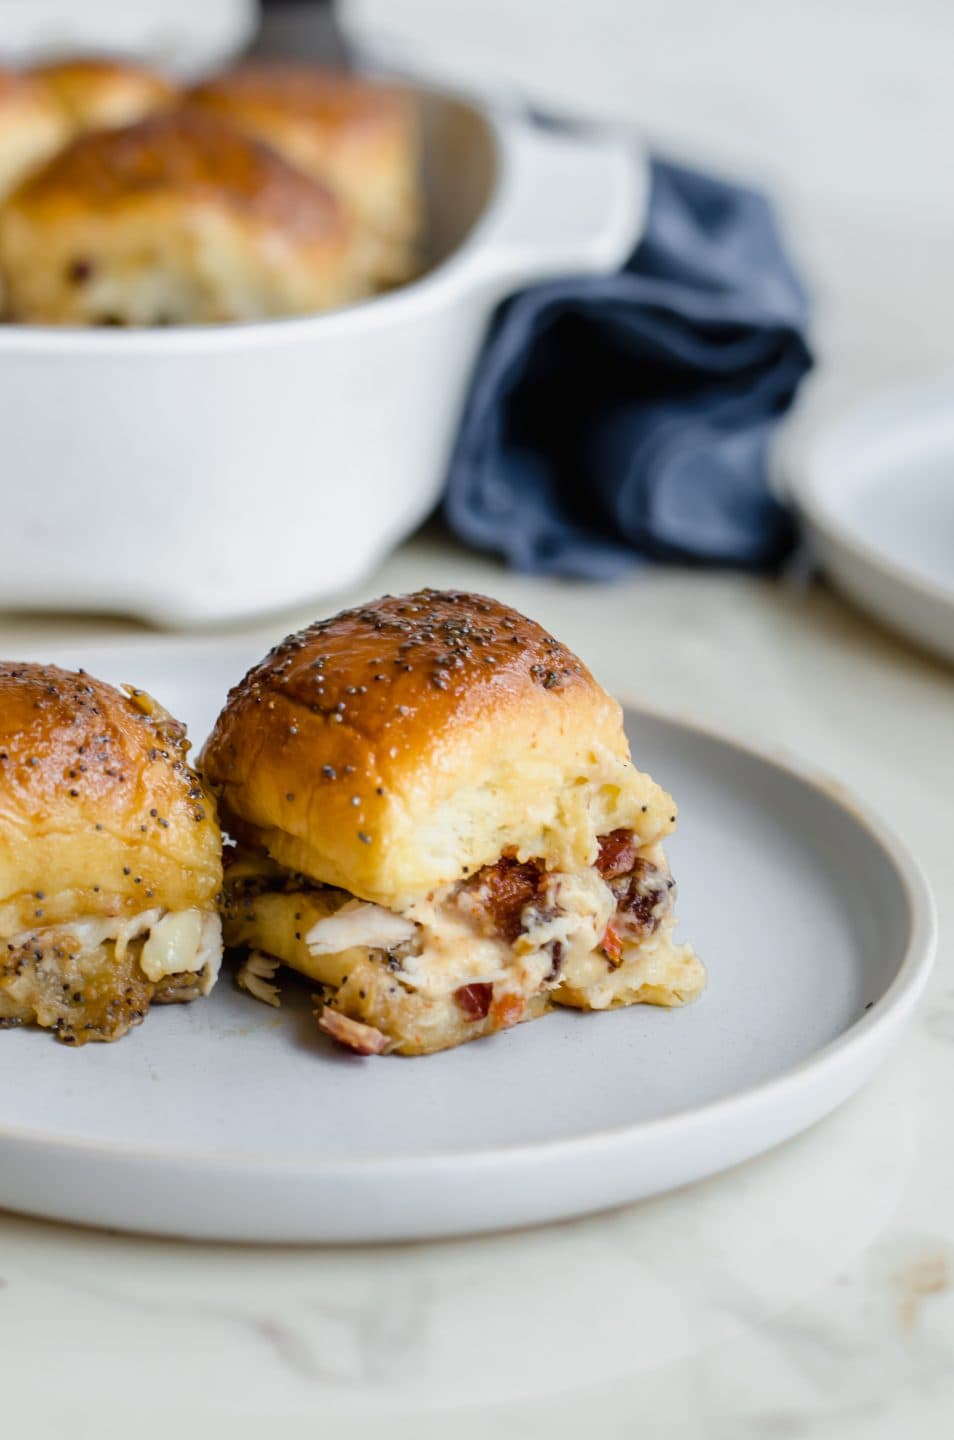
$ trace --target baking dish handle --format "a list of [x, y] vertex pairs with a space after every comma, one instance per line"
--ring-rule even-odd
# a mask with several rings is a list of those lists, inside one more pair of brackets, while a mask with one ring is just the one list
[[619, 267], [633, 250], [643, 231], [648, 203], [649, 171], [647, 156], [635, 139], [601, 132], [570, 131], [511, 120], [502, 126], [502, 176], [474, 258], [486, 287], [502, 296], [518, 284], [566, 273], [607, 273]]

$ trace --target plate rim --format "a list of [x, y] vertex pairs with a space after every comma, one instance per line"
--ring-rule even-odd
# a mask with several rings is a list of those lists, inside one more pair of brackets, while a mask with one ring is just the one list
[[[715, 725], [620, 694], [616, 695], [627, 716], [641, 716], [720, 744], [803, 784], [847, 815], [877, 846], [900, 880], [909, 910], [908, 940], [896, 971], [884, 994], [839, 1035], [795, 1064], [742, 1089], [668, 1114], [561, 1137], [483, 1144], [466, 1149], [353, 1156], [330, 1151], [257, 1154], [245, 1150], [96, 1139], [63, 1136], [0, 1125], [0, 1145], [39, 1149], [62, 1158], [97, 1153], [128, 1164], [173, 1164], [206, 1174], [229, 1173], [258, 1177], [279, 1172], [294, 1172], [341, 1181], [371, 1173], [410, 1172], [417, 1178], [451, 1167], [457, 1170], [494, 1164], [585, 1157], [670, 1132], [674, 1145], [697, 1128], [715, 1127], [723, 1117], [783, 1103], [809, 1079], [816, 1083], [833, 1078], [843, 1063], [870, 1048], [882, 1054], [910, 1017], [925, 988], [934, 964], [938, 934], [936, 906], [929, 882], [910, 848], [868, 803], [837, 779], [785, 746], [770, 749]], [[90, 645], [87, 650], [125, 649], [131, 642], [124, 640]], [[161, 637], [151, 648], [175, 651], [182, 647]], [[820, 1111], [821, 1115], [837, 1107], [840, 1100]], [[61, 654], [75, 644], [54, 648]], [[202, 648], [195, 638], [186, 644]]]
[[840, 516], [828, 496], [825, 478], [831, 464], [830, 454], [844, 446], [846, 434], [867, 419], [883, 424], [884, 407], [937, 404], [943, 399], [954, 400], [954, 376], [953, 372], [923, 381], [882, 388], [870, 396], [847, 407], [822, 426], [813, 441], [807, 445], [803, 458], [792, 467], [789, 477], [789, 492], [806, 521], [831, 545], [845, 551], [858, 563], [914, 593], [918, 598], [954, 611], [954, 578], [949, 584], [924, 574], [883, 551], [856, 533]]

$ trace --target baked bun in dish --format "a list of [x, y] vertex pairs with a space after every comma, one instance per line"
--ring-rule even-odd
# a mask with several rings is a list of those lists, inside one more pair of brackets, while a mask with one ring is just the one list
[[30, 72], [35, 80], [46, 87], [61, 110], [72, 132], [121, 126], [135, 122], [174, 103], [178, 92], [175, 86], [158, 72], [128, 60], [91, 57], [78, 57], [37, 66]]
[[348, 205], [369, 241], [369, 263], [379, 286], [407, 281], [419, 265], [417, 241], [421, 226], [420, 147], [418, 107], [413, 97], [399, 88], [314, 66], [258, 63], [242, 66], [205, 80], [188, 93], [185, 103], [237, 124], [266, 141], [307, 174], [329, 185]]
[[211, 117], [170, 111], [120, 129], [92, 131], [74, 140], [43, 167], [29, 175], [0, 210], [0, 268], [5, 278], [12, 319], [43, 324], [151, 326], [239, 321], [320, 311], [352, 301], [367, 291], [367, 281], [346, 215], [334, 196], [288, 164], [267, 146]]
[[41, 83], [25, 75], [0, 67], [0, 199], [16, 186], [24, 175], [51, 156], [68, 138], [69, 128], [58, 104]]
[[217, 903], [221, 888], [221, 842], [214, 802], [186, 761], [188, 746], [183, 727], [141, 690], [124, 693], [87, 675], [38, 664], [0, 662], [0, 1025], [39, 1024], [67, 1044], [117, 1039], [143, 1018], [153, 1002], [186, 1001], [209, 992], [218, 974], [222, 947]]
[[620, 709], [576, 657], [538, 625], [498, 602], [478, 595], [425, 590], [350, 609], [285, 639], [233, 689], [198, 762], [219, 800], [223, 826], [239, 844], [226, 863], [225, 942], [252, 952], [239, 978], [248, 990], [274, 1004], [276, 961], [302, 972], [320, 985], [322, 1027], [342, 1042], [364, 1052], [429, 1053], [495, 1032], [561, 1004], [595, 1010], [641, 1002], [679, 1006], [704, 987], [704, 971], [690, 948], [674, 941], [673, 886], [661, 843], [676, 824], [674, 802], [630, 760]]

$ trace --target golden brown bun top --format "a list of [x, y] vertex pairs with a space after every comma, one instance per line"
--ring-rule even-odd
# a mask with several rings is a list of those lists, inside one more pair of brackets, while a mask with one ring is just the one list
[[541, 627], [496, 600], [469, 593], [425, 590], [408, 595], [390, 596], [319, 621], [284, 640], [230, 692], [228, 703], [259, 708], [273, 699], [299, 714], [298, 724], [314, 727], [326, 737], [322, 743], [344, 754], [354, 739], [402, 767], [411, 765], [487, 715], [496, 715], [517, 697], [539, 696], [552, 706], [561, 706], [573, 692], [599, 688], [582, 663]]
[[175, 909], [210, 905], [221, 884], [220, 838], [214, 803], [186, 762], [185, 729], [142, 691], [124, 693], [85, 674], [37, 664], [0, 662], [0, 935], [84, 916], [130, 914], [156, 906]]
[[44, 85], [30, 75], [0, 66], [0, 125], [6, 126], [12, 121], [42, 123], [53, 128], [58, 132], [60, 143], [67, 138], [68, 132], [60, 107]]
[[322, 239], [338, 225], [339, 213], [333, 196], [293, 168], [265, 145], [211, 117], [172, 110], [121, 129], [96, 131], [80, 136], [22, 184], [12, 199], [19, 208], [87, 209], [171, 196], [184, 201], [216, 204], [244, 214], [250, 221], [276, 226], [303, 239]]
[[[55, 100], [40, 83], [18, 73], [0, 68], [0, 198], [5, 197], [32, 170], [42, 163], [68, 139], [69, 128]], [[0, 295], [5, 286], [0, 278]]]
[[187, 102], [235, 119], [270, 115], [278, 117], [296, 116], [326, 130], [330, 134], [371, 132], [406, 121], [410, 104], [407, 95], [396, 87], [370, 82], [359, 77], [310, 65], [276, 63], [243, 65], [200, 83], [187, 94]]
[[74, 127], [81, 129], [130, 123], [153, 111], [171, 105], [178, 92], [171, 82], [157, 72], [130, 61], [104, 58], [84, 57], [35, 66], [31, 75], [49, 90]]
[[[198, 763], [221, 799], [224, 825], [240, 838], [262, 844], [282, 863], [371, 899], [393, 903], [496, 859], [507, 845], [564, 860], [568, 853], [588, 864], [595, 853], [595, 827], [606, 811], [606, 832], [643, 814], [658, 828], [667, 828], [671, 801], [654, 786], [650, 815], [646, 794], [636, 794], [619, 708], [572, 653], [537, 624], [495, 600], [473, 594], [425, 590], [347, 610], [285, 639], [233, 690]], [[564, 790], [605, 769], [608, 792], [571, 820], [555, 820]]]
[[42, 104], [45, 97], [44, 89], [41, 84], [20, 72], [0, 66], [0, 106], [39, 99]]

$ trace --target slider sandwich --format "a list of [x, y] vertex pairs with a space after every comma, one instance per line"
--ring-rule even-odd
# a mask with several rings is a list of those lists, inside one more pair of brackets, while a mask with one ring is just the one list
[[421, 142], [418, 106], [412, 94], [401, 88], [312, 65], [259, 62], [240, 66], [205, 79], [185, 95], [184, 105], [235, 126], [269, 145], [292, 165], [329, 189], [340, 199], [363, 238], [365, 261], [378, 288], [407, 281], [420, 268], [419, 239], [422, 228]]
[[209, 993], [219, 971], [222, 949], [218, 902], [221, 886], [221, 838], [212, 798], [186, 762], [185, 729], [141, 690], [120, 691], [87, 675], [35, 664], [0, 662], [0, 1027], [38, 1024], [69, 1045], [118, 1038], [143, 1019], [152, 1003], [184, 1002]]
[[240, 982], [261, 1000], [277, 1003], [277, 966], [288, 965], [316, 982], [321, 1028], [359, 1053], [430, 1053], [502, 1030], [560, 1005], [596, 1010], [638, 1003], [678, 1006], [700, 994], [706, 977], [691, 948], [674, 940], [673, 885], [662, 843], [676, 823], [673, 800], [631, 762], [620, 709], [567, 648], [518, 612], [480, 595], [427, 590], [350, 609], [285, 639], [233, 689], [198, 762], [218, 798], [223, 827], [237, 843], [226, 864], [224, 924], [226, 943], [248, 951]]
[[19, 323], [83, 326], [170, 326], [238, 322], [317, 312], [352, 302], [368, 293], [369, 285], [360, 237], [336, 197], [254, 138], [210, 115], [172, 110], [152, 114], [132, 125], [81, 134], [21, 181], [0, 208], [0, 270], [5, 278], [7, 317]]

